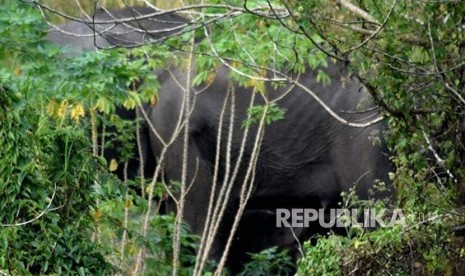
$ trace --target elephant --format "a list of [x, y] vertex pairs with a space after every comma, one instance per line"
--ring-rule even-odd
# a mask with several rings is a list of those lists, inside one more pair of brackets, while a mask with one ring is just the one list
[[[290, 232], [284, 233], [281, 229], [249, 231], [247, 225], [263, 219], [262, 225], [275, 225], [275, 217], [269, 213], [278, 208], [310, 208], [327, 210], [340, 207], [342, 193], [354, 188], [359, 199], [382, 198], [392, 197], [392, 191], [371, 192], [375, 183], [384, 182], [389, 190], [392, 186], [388, 174], [392, 169], [388, 151], [383, 139], [376, 145], [372, 137], [381, 137], [386, 127], [383, 122], [360, 128], [353, 127], [339, 121], [322, 107], [304, 88], [290, 84], [277, 89], [268, 83], [265, 94], [271, 99], [278, 99], [278, 106], [285, 109], [284, 119], [272, 123], [265, 128], [255, 169], [255, 180], [236, 239], [241, 238], [250, 241], [263, 241], [253, 245], [246, 241], [241, 245], [255, 251], [276, 245], [295, 249], [295, 240]], [[255, 106], [264, 104], [264, 99], [256, 95], [252, 88], [242, 87], [229, 78], [230, 70], [225, 64], [216, 67], [213, 80], [204, 87], [195, 87], [189, 90], [192, 105], [189, 118], [187, 172], [185, 183], [193, 183], [185, 197], [184, 218], [196, 233], [203, 233], [215, 171], [216, 150], [223, 103], [232, 100], [231, 94], [235, 94], [235, 107], [224, 111], [221, 133], [220, 158], [217, 182], [220, 187], [227, 176], [226, 162], [235, 164], [240, 155], [242, 138], [245, 131], [243, 122], [249, 117], [247, 111], [251, 101]], [[346, 65], [329, 61], [327, 68], [321, 67], [314, 70], [309, 69], [299, 77], [301, 84], [312, 91], [337, 114], [344, 119], [354, 122], [376, 115], [378, 111], [371, 109], [363, 113], [363, 105], [370, 103], [370, 96], [358, 80], [350, 76]], [[184, 104], [185, 91], [178, 86], [187, 82], [187, 73], [179, 68], [173, 72], [165, 72], [160, 75], [161, 88], [158, 95], [160, 103], [150, 111], [149, 118], [157, 133], [151, 132], [150, 140], [155, 159], [160, 160], [163, 146], [161, 140], [168, 141], [175, 131], [175, 123], [182, 118], [180, 111]], [[258, 125], [251, 125], [238, 175], [234, 182], [225, 213], [211, 251], [212, 258], [219, 258], [222, 254], [240, 202], [241, 182], [244, 178], [253, 153], [254, 140], [258, 131]], [[164, 179], [180, 181], [182, 177], [181, 170], [183, 163], [184, 138], [180, 135], [166, 152], [163, 162]], [[232, 271], [237, 271], [239, 260], [247, 259], [246, 255], [233, 245], [229, 262]], [[302, 241], [322, 231], [320, 227], [297, 230], [297, 239]], [[317, 82], [318, 69], [324, 71], [332, 80], [327, 86]], [[230, 146], [231, 158], [227, 159], [229, 129], [231, 125], [233, 130]], [[167, 210], [175, 210], [175, 206], [168, 206]], [[234, 121], [229, 120], [233, 109]], [[227, 92], [233, 85], [232, 93]]]
[[[383, 122], [362, 128], [354, 128], [338, 121], [302, 88], [290, 85], [276, 89], [269, 83], [266, 87], [268, 97], [272, 99], [280, 98], [276, 105], [286, 110], [283, 119], [272, 123], [265, 128], [256, 165], [252, 191], [236, 233], [230, 252], [227, 265], [232, 273], [239, 272], [244, 262], [248, 260], [247, 252], [255, 252], [277, 245], [297, 252], [298, 243], [321, 231], [313, 227], [296, 229], [293, 234], [289, 229], [275, 228], [275, 212], [276, 208], [336, 208], [341, 201], [341, 192], [346, 192], [355, 187], [356, 194], [362, 199], [368, 199], [374, 183], [381, 181], [391, 188], [388, 172], [392, 169], [385, 143], [374, 144], [371, 137], [386, 130]], [[202, 234], [205, 226], [214, 173], [221, 109], [225, 100], [232, 101], [232, 94], [235, 100], [234, 120], [230, 120], [231, 110], [226, 109], [221, 137], [221, 141], [228, 141], [229, 124], [233, 130], [231, 141], [231, 159], [226, 159], [228, 148], [224, 142], [219, 147], [220, 156], [218, 174], [216, 179], [219, 186], [228, 178], [227, 163], [235, 164], [239, 158], [242, 138], [245, 131], [242, 123], [248, 119], [248, 107], [252, 101], [254, 105], [264, 105], [264, 100], [250, 89], [231, 82], [227, 66], [221, 65], [216, 68], [213, 80], [209, 84], [188, 90], [194, 103], [189, 119], [188, 137], [187, 182], [193, 184], [185, 198], [184, 219], [196, 234]], [[150, 40], [161, 40], [166, 36], [180, 33], [187, 20], [174, 14], [166, 14], [153, 20], [145, 19], [118, 25], [102, 23], [92, 25], [76, 21], [60, 26], [65, 32], [50, 30], [46, 40], [69, 47], [65, 55], [80, 55], [83, 51], [116, 46], [133, 47]], [[180, 117], [185, 95], [178, 83], [186, 83], [188, 74], [181, 68], [174, 68], [156, 73], [161, 86], [158, 96], [158, 106], [146, 108], [148, 118], [141, 131], [144, 164], [147, 175], [152, 175], [163, 150], [163, 144], [159, 139], [169, 140]], [[316, 93], [319, 98], [341, 117], [350, 121], [356, 121], [376, 114], [376, 110], [360, 112], [370, 99], [362, 84], [350, 75], [345, 64], [328, 62], [328, 68], [309, 69], [298, 78], [301, 83]], [[219, 259], [223, 252], [240, 200], [240, 185], [245, 176], [253, 154], [254, 139], [259, 132], [257, 124], [250, 126], [243, 155], [227, 206], [210, 254], [213, 259]], [[181, 134], [167, 150], [162, 162], [163, 177], [166, 182], [180, 181], [182, 177], [183, 157], [183, 140]], [[153, 13], [154, 9], [138, 7], [129, 7], [108, 13], [103, 10], [96, 11], [95, 22]], [[323, 71], [331, 77], [330, 84], [324, 85], [316, 81], [318, 69]], [[136, 177], [140, 160], [133, 159], [129, 165], [130, 177]], [[129, 120], [135, 120], [137, 113], [120, 108], [117, 113]], [[166, 212], [176, 211], [175, 201], [166, 201]], [[116, 147], [107, 152], [106, 159], [117, 157], [118, 151]], [[392, 197], [391, 191], [373, 195], [378, 198]], [[85, 37], [70, 36], [66, 32], [81, 34]], [[143, 28], [150, 32], [140, 32]], [[117, 174], [122, 177], [120, 169]], [[97, 34], [94, 38], [94, 28]]]

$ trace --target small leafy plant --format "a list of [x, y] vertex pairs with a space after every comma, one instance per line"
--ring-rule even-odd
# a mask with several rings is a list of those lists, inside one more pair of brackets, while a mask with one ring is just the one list
[[246, 264], [243, 271], [238, 275], [241, 276], [264, 275], [291, 275], [295, 269], [295, 265], [292, 259], [287, 250], [280, 250], [276, 247], [273, 247], [254, 254], [250, 254], [252, 260]]

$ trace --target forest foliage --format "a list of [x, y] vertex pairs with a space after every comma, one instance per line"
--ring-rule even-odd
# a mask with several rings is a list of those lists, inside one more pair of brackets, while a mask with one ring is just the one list
[[[225, 60], [239, 72], [231, 75], [241, 86], [253, 87], [256, 92], [266, 93], [266, 85], [260, 78], [266, 75], [264, 68], [296, 74], [326, 65], [328, 58], [343, 61], [364, 84], [384, 113], [389, 130], [386, 136], [396, 170], [392, 176], [396, 190], [396, 205], [405, 212], [407, 227], [384, 228], [368, 232], [354, 228], [347, 237], [332, 236], [304, 245], [304, 257], [298, 261], [298, 275], [331, 275], [368, 273], [413, 274], [457, 274], [463, 266], [465, 249], [461, 235], [465, 189], [465, 124], [464, 120], [465, 92], [465, 5], [460, 1], [404, 1], [390, 0], [328, 1], [227, 1], [231, 5], [247, 10], [238, 16], [211, 24], [208, 39], [202, 28], [192, 30], [163, 44], [149, 45], [130, 50], [118, 49], [90, 52], [78, 57], [63, 57], [60, 50], [43, 39], [49, 27], [35, 5], [21, 1], [1, 0], [0, 12], [0, 271], [10, 274], [60, 274], [100, 275], [131, 272], [140, 247], [146, 250], [145, 273], [171, 274], [174, 216], [153, 214], [150, 219], [150, 234], [141, 235], [141, 216], [148, 208], [147, 199], [137, 192], [148, 188], [147, 182], [139, 178], [121, 181], [110, 172], [124, 166], [134, 152], [132, 136], [138, 125], [123, 120], [114, 114], [117, 107], [135, 108], [144, 103], [156, 104], [156, 94], [159, 84], [152, 71], [164, 68], [167, 63], [181, 65], [192, 35], [204, 39], [194, 46], [197, 53], [195, 84], [209, 82], [215, 67]], [[183, 225], [180, 275], [191, 274], [199, 238], [190, 233], [188, 225]], [[247, 273], [273, 271], [274, 259], [289, 262], [287, 256], [271, 249], [253, 257], [256, 262], [246, 266]], [[119, 160], [104, 160], [102, 151], [113, 143], [125, 144]], [[290, 16], [277, 20], [251, 11], [256, 7], [271, 8], [271, 12], [286, 11]], [[116, 127], [121, 135], [97, 135], [102, 129]], [[285, 111], [272, 107], [269, 122], [280, 118]], [[212, 7], [204, 10], [211, 14], [224, 13], [224, 9]], [[128, 89], [135, 80], [143, 84], [135, 91]], [[322, 71], [318, 76], [320, 82], [331, 82]], [[419, 220], [418, 214], [433, 214], [429, 219]], [[161, 186], [155, 193], [163, 197], [166, 192]], [[261, 114], [263, 110], [256, 108], [252, 113]], [[216, 5], [222, 1], [208, 1]]]

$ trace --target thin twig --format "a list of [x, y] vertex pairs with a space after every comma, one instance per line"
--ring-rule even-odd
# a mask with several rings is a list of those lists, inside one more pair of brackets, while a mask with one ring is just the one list
[[340, 4], [342, 6], [346, 8], [353, 13], [361, 17], [367, 21], [371, 23], [380, 24], [375, 18], [368, 13], [362, 9], [358, 7], [346, 0], [333, 0], [336, 4]]
[[56, 183], [54, 185], [54, 190], [51, 198], [50, 201], [46, 207], [39, 215], [34, 218], [24, 222], [11, 224], [1, 224], [2, 227], [12, 227], [23, 226], [31, 223], [39, 219], [44, 215], [50, 210], [50, 207], [53, 202], [54, 198], [55, 197], [57, 188]]

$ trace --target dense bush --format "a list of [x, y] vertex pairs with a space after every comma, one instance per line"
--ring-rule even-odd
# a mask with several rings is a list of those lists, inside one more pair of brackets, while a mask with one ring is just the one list
[[[145, 245], [155, 257], [147, 258], [148, 271], [170, 271], [171, 265], [169, 260], [173, 217], [154, 215], [151, 220], [153, 232], [148, 240], [141, 240], [136, 227], [141, 220], [135, 219], [129, 230], [123, 225], [125, 207], [129, 208], [136, 218], [146, 207], [146, 202], [109, 172], [107, 161], [101, 157], [102, 147], [110, 147], [117, 142], [128, 142], [126, 147], [121, 148], [120, 167], [129, 158], [133, 157], [130, 140], [135, 129], [134, 122], [125, 122], [114, 114], [117, 105], [133, 108], [139, 103], [152, 100], [157, 86], [151, 70], [160, 63], [143, 64], [122, 51], [99, 53], [88, 53], [80, 57], [62, 58], [57, 50], [42, 40], [47, 28], [38, 12], [28, 5], [9, 0], [1, 6], [0, 23], [0, 61], [3, 66], [0, 72], [0, 141], [2, 145], [0, 165], [0, 220], [1, 224], [0, 268], [11, 274], [55, 274], [105, 275], [128, 268], [137, 248]], [[189, 235], [187, 227], [184, 233], [182, 262], [191, 263], [196, 243], [196, 236]], [[106, 136], [105, 145], [99, 145], [95, 139], [97, 129], [103, 129], [105, 124], [115, 126], [119, 133]], [[113, 243], [119, 243], [123, 232], [128, 232], [129, 242], [123, 246], [133, 250], [126, 250], [125, 263], [121, 265], [119, 248]], [[129, 84], [145, 75], [144, 82], [138, 92], [128, 93]], [[133, 57], [142, 52], [132, 52]]]
[[11, 273], [22, 274], [28, 271], [32, 273], [62, 273], [99, 274], [112, 272], [112, 266], [106, 262], [102, 253], [106, 251], [104, 247], [91, 241], [91, 234], [93, 227], [91, 211], [95, 206], [95, 193], [93, 188], [96, 174], [102, 167], [98, 159], [93, 157], [88, 150], [91, 146], [88, 133], [78, 125], [70, 125], [62, 126], [53, 120], [44, 112], [40, 112], [40, 106], [34, 106], [32, 99], [37, 98], [33, 83], [1, 70], [0, 93], [1, 124], [0, 137], [2, 148], [0, 165], [1, 219], [2, 224], [0, 254], [0, 265]]

